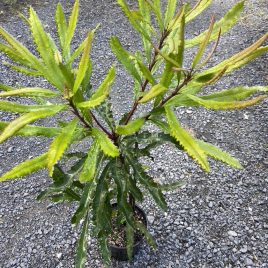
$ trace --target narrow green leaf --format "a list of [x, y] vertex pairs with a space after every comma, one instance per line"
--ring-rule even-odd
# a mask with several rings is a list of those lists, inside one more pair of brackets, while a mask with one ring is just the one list
[[1, 84], [0, 85], [0, 90], [6, 91], [10, 91], [18, 89], [7, 85]]
[[186, 183], [183, 181], [176, 181], [176, 182], [164, 184], [161, 184], [160, 187], [162, 191], [173, 191], [184, 186], [185, 186]]
[[[198, 74], [195, 78], [195, 80], [197, 80], [202, 77], [204, 77], [207, 75], [213, 75], [218, 72], [221, 72], [221, 70], [225, 70], [225, 73], [228, 73], [240, 67], [254, 59], [258, 56], [268, 51], [268, 46], [264, 47], [259, 47], [267, 40], [268, 36], [268, 33], [267, 33], [249, 47], [227, 59], [223, 61], [215, 66], [204, 71]], [[191, 81], [187, 87], [181, 90], [181, 92], [186, 93], [195, 94], [193, 93], [198, 93], [199, 90], [198, 90], [194, 92], [190, 92], [188, 91], [188, 87], [192, 87]], [[200, 87], [199, 85], [199, 89], [203, 87], [202, 86]], [[192, 82], [193, 83], [195, 83], [195, 81]]]
[[212, 0], [199, 0], [197, 4], [187, 13], [186, 18], [186, 23], [190, 22], [192, 20], [204, 11], [212, 2]]
[[[28, 125], [30, 126], [25, 126], [18, 131], [13, 135], [18, 136], [38, 136], [53, 137], [57, 136], [60, 132], [60, 128], [51, 128], [35, 126]], [[0, 133], [7, 127], [9, 123], [0, 121]]]
[[142, 36], [148, 40], [150, 40], [150, 38], [148, 34], [140, 24], [140, 23], [136, 21], [136, 20], [125, 1], [126, 0], [117, 0], [117, 2], [133, 27], [133, 28], [141, 34], [144, 35]]
[[126, 125], [118, 125], [116, 128], [116, 133], [120, 135], [131, 135], [135, 133], [140, 130], [140, 129], [143, 125], [145, 122], [145, 118], [139, 118], [130, 122]]
[[68, 59], [69, 58], [70, 50], [70, 45], [75, 31], [78, 17], [79, 9], [79, 0], [76, 0], [73, 7], [69, 20], [65, 38], [65, 44], [63, 52], [64, 58]]
[[61, 133], [54, 139], [49, 148], [48, 153], [48, 164], [49, 176], [52, 176], [53, 172], [54, 166], [60, 159], [62, 156], [64, 152], [68, 147], [70, 143], [75, 130], [78, 122], [77, 120], [72, 120], [67, 126], [63, 128]]
[[136, 57], [135, 59], [138, 65], [141, 72], [145, 78], [147, 80], [153, 85], [157, 84], [156, 83], [156, 82], [151, 72], [148, 67], [145, 66], [143, 62]]
[[207, 158], [204, 152], [200, 147], [195, 140], [186, 130], [181, 127], [175, 115], [170, 109], [166, 108], [166, 114], [170, 129], [170, 134], [183, 146], [185, 150], [192, 158], [198, 162], [205, 171], [209, 171], [209, 165], [207, 159]]
[[119, 156], [119, 150], [113, 143], [106, 134], [99, 130], [95, 128], [92, 129], [92, 133], [96, 138], [96, 139], [102, 150], [105, 154], [112, 157], [116, 157]]
[[118, 38], [114, 36], [110, 38], [110, 45], [113, 52], [116, 56], [119, 61], [124, 67], [128, 72], [131, 75], [140, 83], [142, 81], [138, 71], [133, 63], [133, 56], [124, 49], [121, 44]]
[[26, 88], [16, 89], [0, 93], [0, 97], [18, 96], [33, 96], [50, 97], [56, 96], [59, 94], [47, 89], [40, 88], [34, 87], [36, 88]]
[[84, 50], [88, 40], [88, 38], [86, 38], [77, 48], [72, 54], [68, 60], [66, 64], [67, 66], [71, 64], [75, 61], [75, 59], [81, 55]]
[[[221, 35], [222, 35], [226, 32], [231, 28], [232, 28], [239, 18], [240, 14], [242, 11], [244, 7], [244, 1], [240, 1], [227, 12], [222, 19], [215, 23], [209, 39], [209, 42], [217, 38], [218, 38], [218, 34], [221, 29]], [[184, 41], [187, 48], [190, 47], [200, 44], [204, 39], [208, 32], [207, 30], [199, 35], [192, 39]], [[186, 16], [186, 20], [187, 22], [187, 18]]]
[[235, 168], [239, 169], [243, 168], [238, 160], [230, 155], [229, 153], [223, 151], [219, 148], [207, 142], [201, 141], [202, 140], [197, 140], [197, 142], [204, 152], [208, 155], [212, 157], [217, 160], [219, 160]]
[[105, 100], [108, 95], [112, 84], [113, 84], [115, 77], [115, 70], [114, 66], [112, 66], [109, 71], [107, 75], [101, 84], [96, 91], [91, 97], [88, 101], [82, 102], [77, 105], [78, 107], [83, 108], [91, 108], [95, 107], [99, 105]]
[[77, 245], [76, 255], [75, 262], [75, 268], [84, 268], [87, 256], [87, 244], [89, 232], [89, 225], [90, 219], [88, 213], [87, 213], [85, 217], [82, 229]]
[[26, 161], [16, 166], [12, 169], [0, 177], [0, 182], [6, 181], [6, 180], [18, 178], [29, 174], [34, 172], [47, 166], [47, 154], [43, 154], [43, 155], [37, 157]]
[[36, 112], [44, 110], [53, 109], [57, 109], [58, 107], [58, 105], [22, 105], [14, 102], [4, 101], [0, 101], [0, 110], [9, 112], [22, 113], [32, 112]]
[[55, 18], [57, 24], [58, 36], [60, 40], [61, 47], [63, 50], [65, 46], [65, 42], [67, 30], [67, 26], [66, 22], [65, 17], [61, 3], [58, 3], [56, 11]]
[[210, 24], [205, 36], [204, 37], [194, 58], [192, 64], [192, 68], [195, 68], [196, 66], [199, 62], [209, 42], [211, 34], [212, 34], [214, 23], [214, 16], [211, 20]]
[[203, 106], [208, 109], [218, 110], [222, 110], [241, 109], [250, 106], [251, 106], [258, 103], [266, 98], [266, 96], [259, 96], [249, 100], [241, 101], [218, 101], [199, 98], [199, 97], [191, 95], [187, 95], [188, 97], [198, 103], [199, 105]]
[[4, 130], [1, 134], [0, 137], [0, 143], [4, 142], [6, 140], [11, 137], [23, 127], [28, 124], [33, 122], [39, 119], [51, 116], [55, 114], [61, 110], [66, 106], [63, 105], [59, 105], [59, 106], [53, 109], [45, 110], [43, 110], [37, 113], [36, 112], [32, 112], [25, 114], [18, 118], [12, 121]]
[[90, 147], [92, 148], [88, 151], [88, 155], [87, 158], [85, 162], [82, 170], [79, 177], [79, 181], [83, 183], [86, 182], [92, 181], [95, 175], [96, 171], [97, 160], [99, 152], [99, 145], [96, 143], [95, 143]]
[[145, 227], [143, 223], [137, 221], [136, 224], [137, 227], [145, 237], [148, 243], [151, 247], [155, 249], [157, 246], [155, 241], [153, 237], [149, 232], [146, 227]]
[[177, 0], [168, 0], [167, 6], [165, 14], [164, 24], [165, 28], [167, 28], [169, 23], [172, 19], [174, 16], [176, 10]]
[[154, 199], [158, 206], [164, 210], [167, 210], [167, 205], [164, 197], [160, 189], [158, 184], [148, 175], [145, 173], [141, 165], [136, 158], [132, 155], [130, 151], [124, 151], [125, 155], [129, 164], [133, 169], [135, 176], [140, 183], [146, 187], [146, 188], [150, 193]]
[[[34, 66], [39, 69], [39, 68], [41, 65], [42, 64], [40, 60], [29, 51], [24, 45], [19, 42], [11, 35], [1, 27], [0, 28], [0, 36], [2, 36], [6, 41], [17, 53], [21, 58], [26, 59], [26, 61], [25, 65], [28, 66]], [[22, 63], [21, 61], [18, 62]]]
[[150, 40], [151, 32], [151, 17], [149, 8], [147, 3], [143, 0], [138, 0], [139, 4], [139, 9], [143, 19], [141, 22], [141, 27], [143, 28], [147, 35], [147, 37], [142, 36], [142, 39], [145, 53], [146, 55], [148, 65], [149, 64], [151, 60], [151, 43], [149, 39], [148, 41], [148, 37]]
[[131, 225], [127, 223], [125, 228], [126, 232], [126, 237], [127, 247], [126, 245], [127, 249], [128, 259], [131, 261], [133, 257], [133, 253], [134, 239], [134, 230]]
[[167, 88], [160, 84], [156, 84], [158, 85], [153, 86], [149, 91], [145, 93], [141, 99], [140, 98], [139, 103], [145, 103], [161, 94], [165, 92], [166, 92]]
[[94, 32], [90, 32], [88, 35], [86, 43], [83, 54], [80, 61], [77, 74], [73, 89], [73, 91], [74, 95], [77, 91], [85, 76], [86, 72], [88, 68], [89, 60], [89, 55], [92, 45], [93, 38], [94, 36]]
[[260, 92], [267, 92], [268, 88], [268, 86], [261, 86], [245, 87], [241, 86], [239, 87], [233, 88], [217, 92], [207, 95], [201, 96], [200, 98], [204, 100], [212, 100], [220, 102], [225, 101], [237, 101], [242, 100], [248, 97], [249, 97], [255, 93]]

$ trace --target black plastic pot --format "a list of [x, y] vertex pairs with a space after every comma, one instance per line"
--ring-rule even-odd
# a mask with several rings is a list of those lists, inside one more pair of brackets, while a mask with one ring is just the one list
[[[110, 250], [111, 252], [111, 256], [115, 259], [121, 261], [128, 261], [127, 248], [125, 247], [120, 247], [113, 245], [109, 245]], [[139, 206], [135, 205], [135, 210], [139, 212], [143, 219], [143, 222], [146, 227], [147, 227], [147, 218], [145, 213]], [[133, 256], [137, 254], [139, 250], [143, 239], [141, 238], [139, 241], [134, 244], [133, 249]], [[113, 204], [113, 209], [116, 209], [117, 204]]]

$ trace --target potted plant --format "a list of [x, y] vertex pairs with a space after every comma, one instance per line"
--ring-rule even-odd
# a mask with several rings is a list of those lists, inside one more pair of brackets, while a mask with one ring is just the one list
[[[37, 198], [49, 198], [55, 202], [72, 201], [78, 204], [77, 209], [71, 220], [74, 225], [84, 222], [77, 245], [76, 267], [83, 267], [86, 259], [89, 224], [93, 223], [93, 234], [97, 237], [105, 265], [110, 263], [111, 243], [119, 244], [126, 248], [128, 259], [132, 258], [138, 241], [143, 235], [151, 246], [155, 248], [155, 241], [146, 228], [146, 216], [136, 204], [143, 201], [144, 195], [149, 194], [161, 209], [166, 210], [167, 206], [162, 190], [181, 186], [180, 182], [169, 185], [160, 185], [145, 171], [140, 161], [141, 157], [150, 157], [150, 151], [157, 146], [167, 142], [189, 154], [205, 171], [209, 171], [208, 157], [212, 157], [236, 168], [241, 168], [239, 161], [226, 152], [209, 143], [195, 138], [189, 131], [182, 127], [173, 108], [188, 107], [202, 107], [219, 110], [239, 109], [256, 104], [264, 99], [267, 86], [256, 86], [252, 87], [240, 86], [215, 92], [211, 94], [202, 95], [202, 90], [207, 86], [215, 84], [224, 75], [246, 64], [268, 50], [268, 46], [261, 46], [267, 39], [267, 33], [249, 47], [212, 67], [206, 67], [218, 46], [220, 37], [236, 23], [243, 8], [244, 1], [239, 2], [217, 22], [212, 18], [208, 29], [192, 39], [185, 39], [185, 25], [199, 15], [210, 5], [212, 1], [201, 0], [192, 8], [189, 4], [179, 5], [176, 0], [169, 0], [163, 13], [160, 6], [160, 0], [139, 0], [137, 10], [131, 10], [124, 0], [117, 1], [134, 29], [140, 34], [144, 50], [131, 53], [124, 49], [117, 37], [112, 37], [110, 41], [111, 48], [118, 60], [133, 78], [134, 101], [131, 109], [117, 122], [113, 116], [109, 93], [116, 75], [116, 67], [112, 65], [98, 88], [92, 88], [90, 81], [92, 70], [92, 63], [89, 55], [96, 29], [89, 32], [83, 42], [72, 52], [70, 46], [75, 32], [80, 2], [76, 0], [67, 24], [62, 6], [58, 4], [55, 17], [59, 39], [60, 48], [58, 48], [50, 35], [46, 33], [35, 11], [30, 7], [29, 18], [22, 16], [25, 22], [29, 25], [38, 55], [34, 54], [1, 27], [0, 30], [0, 49], [11, 61], [7, 63], [10, 68], [29, 76], [39, 76], [44, 78], [52, 85], [51, 89], [35, 87], [17, 88], [0, 84], [0, 109], [3, 111], [22, 114], [11, 122], [0, 122], [0, 144], [15, 135], [48, 137], [53, 138], [46, 153], [20, 164], [1, 176], [0, 181], [6, 181], [24, 176], [46, 167], [53, 183]], [[49, 127], [32, 125], [35, 121], [62, 113], [73, 113], [72, 121], [58, 123], [58, 127]], [[24, 105], [4, 99], [11, 96], [31, 98], [35, 105]], [[88, 137], [86, 151], [67, 151], [71, 144], [81, 142]], [[198, 47], [190, 64], [183, 61], [188, 48]], [[143, 129], [146, 124], [152, 124], [158, 128], [158, 133]], [[137, 107], [147, 105], [147, 113], [137, 114]], [[63, 163], [70, 158], [75, 163], [68, 169]], [[210, 42], [214, 42], [211, 48], [207, 48]], [[114, 228], [118, 233], [112, 235]]]

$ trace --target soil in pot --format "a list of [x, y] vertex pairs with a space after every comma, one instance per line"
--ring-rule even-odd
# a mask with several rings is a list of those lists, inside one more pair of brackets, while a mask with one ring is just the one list
[[[112, 257], [118, 260], [125, 261], [129, 260], [128, 259], [126, 245], [126, 235], [124, 219], [118, 219], [118, 216], [116, 212], [116, 205], [117, 204], [113, 205], [114, 212], [114, 216], [112, 219], [112, 225], [113, 233], [108, 239], [110, 247]], [[134, 216], [136, 221], [142, 222], [147, 228], [147, 221], [146, 216], [142, 209], [137, 206], [135, 206]], [[143, 239], [143, 235], [139, 232], [137, 230], [134, 234], [134, 236], [133, 257], [138, 251], [140, 246]]]

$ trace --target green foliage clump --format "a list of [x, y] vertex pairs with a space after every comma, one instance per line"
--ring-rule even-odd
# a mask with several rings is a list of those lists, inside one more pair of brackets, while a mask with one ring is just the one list
[[[258, 103], [264, 99], [267, 86], [248, 87], [243, 85], [206, 95], [200, 94], [204, 88], [214, 84], [225, 75], [248, 63], [268, 50], [268, 46], [262, 46], [267, 39], [267, 33], [249, 47], [212, 67], [206, 68], [218, 45], [220, 36], [230, 29], [237, 21], [244, 5], [244, 1], [239, 2], [218, 21], [212, 18], [208, 29], [192, 39], [185, 39], [185, 26], [199, 15], [211, 4], [211, 0], [200, 0], [192, 9], [189, 4], [180, 5], [176, 0], [168, 0], [165, 12], [161, 10], [160, 0], [138, 0], [138, 10], [131, 10], [124, 0], [117, 1], [134, 29], [140, 34], [145, 52], [130, 53], [122, 45], [117, 37], [112, 37], [110, 41], [111, 48], [118, 60], [134, 80], [134, 100], [131, 110], [120, 119], [119, 124], [115, 121], [112, 113], [109, 94], [116, 76], [116, 67], [112, 65], [98, 88], [93, 90], [91, 84], [92, 64], [90, 53], [96, 28], [88, 33], [84, 41], [73, 51], [70, 47], [76, 27], [80, 2], [76, 0], [67, 23], [61, 4], [58, 4], [55, 17], [60, 47], [56, 43], [45, 30], [35, 11], [30, 7], [29, 18], [24, 18], [29, 27], [39, 55], [34, 54], [5, 30], [0, 27], [0, 51], [11, 59], [10, 68], [18, 72], [31, 76], [43, 77], [53, 86], [54, 90], [37, 87], [16, 88], [0, 84], [0, 110], [22, 115], [11, 122], [0, 122], [0, 144], [14, 136], [41, 136], [53, 138], [46, 153], [22, 163], [1, 176], [0, 182], [21, 177], [46, 167], [53, 183], [38, 198], [49, 198], [56, 202], [65, 201], [73, 201], [79, 203], [71, 223], [78, 225], [82, 219], [83, 225], [77, 248], [76, 267], [81, 267], [85, 264], [89, 221], [93, 222], [93, 233], [98, 239], [104, 261], [107, 265], [110, 261], [108, 237], [112, 232], [112, 204], [116, 201], [119, 215], [125, 219], [126, 227], [128, 256], [132, 258], [132, 252], [134, 229], [142, 232], [150, 245], [155, 247], [155, 242], [145, 226], [136, 220], [133, 213], [135, 202], [142, 202], [146, 193], [150, 194], [160, 208], [168, 208], [162, 191], [182, 184], [161, 185], [145, 172], [138, 158], [149, 156], [152, 149], [164, 143], [169, 143], [189, 154], [205, 171], [210, 171], [208, 157], [212, 157], [236, 168], [241, 168], [239, 161], [226, 152], [209, 143], [195, 138], [187, 129], [183, 128], [173, 108], [188, 107], [203, 107], [214, 110], [227, 110], [244, 108]], [[70, 111], [75, 115], [72, 121], [54, 127], [48, 127], [33, 125], [34, 121]], [[81, 141], [89, 137], [91, 141], [86, 151], [70, 153], [68, 149], [72, 143]], [[36, 105], [24, 105], [4, 99], [11, 96], [32, 98]], [[183, 60], [190, 48], [199, 47], [190, 65]], [[71, 157], [75, 163], [66, 173], [58, 164]], [[137, 108], [145, 104], [150, 105], [150, 110], [145, 114], [137, 114]], [[153, 124], [160, 130], [157, 134], [144, 129], [145, 124]], [[211, 42], [214, 42], [209, 52], [207, 48]], [[157, 24], [151, 23], [154, 17]]]

